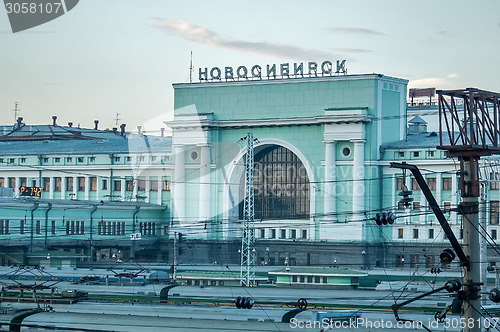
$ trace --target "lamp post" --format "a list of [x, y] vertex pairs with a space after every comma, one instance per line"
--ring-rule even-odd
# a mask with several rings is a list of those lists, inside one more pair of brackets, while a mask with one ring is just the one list
[[270, 256], [269, 251], [270, 251], [269, 247], [266, 247], [265, 252], [266, 250], [266, 263], [264, 264], [269, 265], [269, 254]]

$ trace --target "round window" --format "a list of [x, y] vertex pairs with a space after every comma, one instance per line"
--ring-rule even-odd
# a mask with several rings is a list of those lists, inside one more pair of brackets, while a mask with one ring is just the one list
[[341, 152], [342, 156], [346, 158], [350, 156], [351, 154], [351, 148], [348, 146], [344, 146], [341, 148]]
[[199, 156], [198, 151], [194, 150], [190, 152], [190, 157], [192, 161], [197, 161]]

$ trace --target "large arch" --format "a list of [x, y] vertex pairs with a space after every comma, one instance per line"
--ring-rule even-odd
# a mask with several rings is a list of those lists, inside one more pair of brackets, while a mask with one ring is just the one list
[[[224, 238], [231, 237], [238, 237], [238, 231], [229, 225], [239, 220], [239, 204], [244, 199], [240, 184], [240, 180], [243, 175], [245, 170], [244, 163], [244, 157], [246, 153], [246, 149], [241, 149], [238, 154], [229, 165], [226, 172], [226, 181], [223, 192], [223, 208], [224, 212], [223, 219], [223, 228]], [[294, 145], [284, 140], [275, 138], [259, 138], [259, 142], [254, 145], [254, 151], [256, 155], [265, 148], [273, 146], [283, 147], [291, 151], [301, 162], [306, 172], [309, 183], [309, 216], [303, 219], [307, 224], [310, 230], [310, 234], [314, 237], [315, 194], [316, 190], [314, 185], [316, 178], [314, 171], [305, 155]]]

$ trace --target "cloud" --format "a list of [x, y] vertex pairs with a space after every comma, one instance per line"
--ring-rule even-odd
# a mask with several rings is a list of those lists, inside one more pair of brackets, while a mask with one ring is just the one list
[[424, 88], [435, 87], [439, 89], [450, 89], [457, 88], [457, 86], [460, 83], [456, 81], [460, 75], [452, 73], [445, 77], [437, 78], [426, 78], [415, 80], [411, 80], [408, 85], [409, 88]]
[[385, 34], [374, 30], [362, 28], [358, 28], [340, 27], [332, 27], [328, 28], [324, 28], [324, 30], [335, 33], [344, 34], [368, 35], [372, 36], [375, 35], [385, 35]]
[[152, 27], [169, 35], [177, 36], [193, 42], [203, 44], [212, 47], [240, 52], [246, 54], [270, 56], [277, 58], [308, 59], [313, 59], [317, 58], [326, 59], [333, 57], [334, 54], [322, 51], [303, 48], [290, 45], [265, 42], [253, 42], [241, 40], [237, 40], [220, 36], [215, 32], [207, 28], [190, 24], [186, 22], [178, 20], [165, 18], [155, 18], [156, 24], [153, 24]]
[[332, 48], [333, 51], [341, 53], [360, 53], [373, 52], [370, 50], [363, 49], [349, 48]]

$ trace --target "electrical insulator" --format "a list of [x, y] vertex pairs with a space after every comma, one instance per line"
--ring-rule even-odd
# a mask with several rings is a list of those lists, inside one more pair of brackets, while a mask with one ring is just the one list
[[254, 300], [252, 298], [248, 297], [237, 297], [235, 301], [234, 302], [237, 308], [240, 309], [250, 309], [252, 308], [254, 304]]
[[444, 249], [442, 253], [440, 255], [440, 260], [442, 264], [449, 264], [453, 261], [455, 257], [455, 253], [450, 249]]
[[410, 196], [412, 195], [412, 191], [408, 190], [406, 186], [405, 185], [402, 191], [397, 194], [400, 196], [402, 196], [402, 198], [400, 201], [406, 208], [410, 207], [411, 203], [414, 199], [411, 197]]
[[384, 212], [382, 213], [377, 213], [375, 217], [373, 218], [372, 219], [376, 221], [377, 225], [381, 226], [382, 225], [393, 224], [397, 217], [396, 215], [391, 212], [386, 213]]
[[489, 299], [494, 302], [496, 303], [500, 302], [500, 290], [496, 288], [493, 288], [489, 293]]

